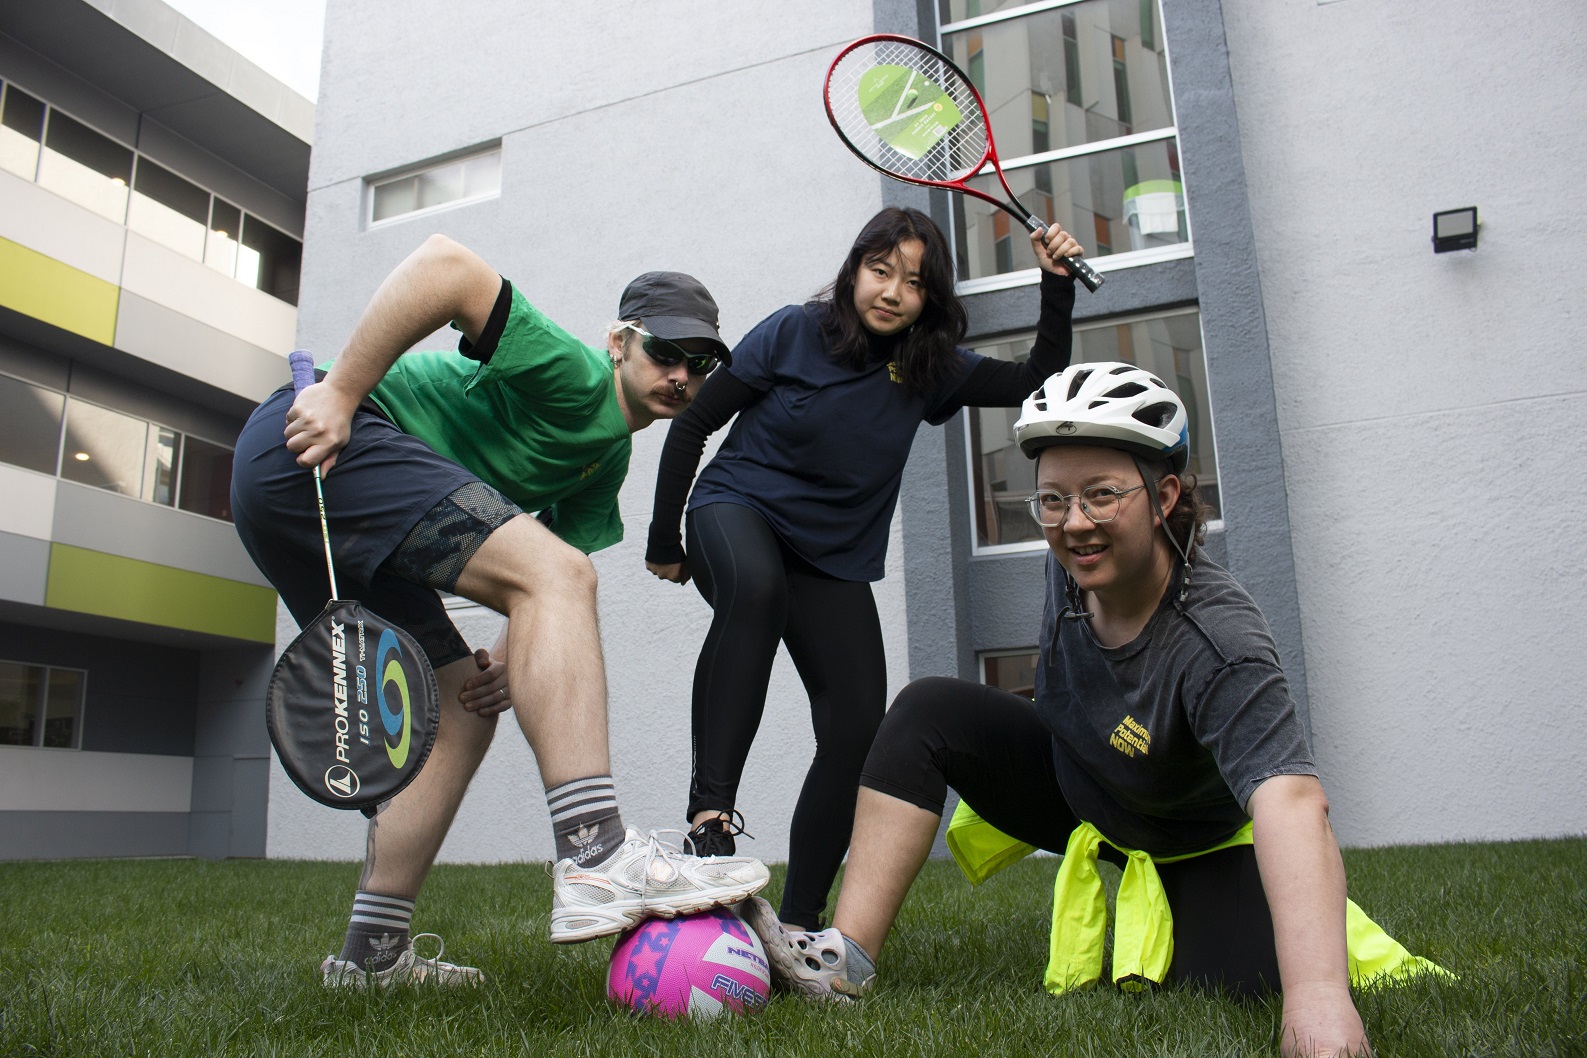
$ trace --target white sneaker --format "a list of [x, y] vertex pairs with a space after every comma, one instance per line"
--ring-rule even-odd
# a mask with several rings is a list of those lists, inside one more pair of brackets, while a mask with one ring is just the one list
[[769, 871], [760, 861], [747, 857], [726, 856], [700, 857], [689, 855], [661, 843], [655, 831], [644, 837], [630, 827], [624, 843], [602, 864], [583, 868], [570, 859], [562, 859], [553, 868], [553, 907], [550, 924], [550, 940], [555, 943], [574, 943], [619, 933], [647, 918], [671, 918], [745, 900], [769, 882]]
[[793, 931], [783, 926], [771, 904], [755, 896], [741, 907], [740, 915], [762, 942], [770, 965], [774, 985], [807, 995], [841, 1001], [857, 999], [869, 992], [875, 982], [875, 968], [869, 956], [857, 947], [851, 951], [849, 942], [837, 928], [831, 928], [817, 932]]
[[[320, 968], [322, 983], [326, 988], [386, 988], [396, 985], [432, 985], [442, 987], [470, 987], [484, 984], [485, 977], [479, 969], [445, 962], [439, 957], [444, 953], [444, 942], [437, 934], [417, 934], [395, 962], [384, 970], [371, 972], [352, 961], [345, 961], [331, 955], [323, 961]], [[434, 957], [426, 958], [418, 955], [412, 943], [424, 938], [437, 940], [438, 949]]]

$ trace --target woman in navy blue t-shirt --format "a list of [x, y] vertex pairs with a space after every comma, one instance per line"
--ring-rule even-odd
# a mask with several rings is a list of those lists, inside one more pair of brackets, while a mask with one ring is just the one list
[[[1013, 407], [1071, 358], [1073, 281], [1060, 261], [1082, 249], [1057, 226], [1031, 241], [1042, 274], [1039, 331], [1028, 361], [1019, 364], [982, 357], [958, 346], [967, 327], [946, 240], [927, 214], [888, 207], [860, 232], [829, 291], [810, 303], [785, 307], [758, 324], [734, 350], [731, 366], [712, 375], [687, 411], [673, 421], [661, 458], [645, 564], [657, 576], [683, 585], [692, 577], [715, 614], [695, 671], [692, 712], [694, 765], [687, 813], [697, 854], [730, 854], [743, 823], [734, 806], [742, 771], [762, 715], [769, 677], [779, 640], [786, 645], [809, 695], [817, 748], [793, 816], [789, 865], [779, 917], [799, 929], [815, 929], [850, 839], [859, 773], [886, 707], [886, 666], [880, 624], [869, 583], [883, 576], [889, 525], [912, 442], [921, 421], [940, 425], [964, 406]], [[694, 479], [707, 437], [738, 415], [718, 453]], [[678, 533], [687, 497], [687, 553]]]

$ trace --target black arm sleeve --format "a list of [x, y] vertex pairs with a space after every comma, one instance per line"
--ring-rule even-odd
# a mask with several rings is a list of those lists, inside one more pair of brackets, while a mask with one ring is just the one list
[[739, 412], [759, 400], [764, 394], [736, 378], [727, 369], [713, 372], [686, 411], [671, 423], [659, 461], [652, 517], [647, 540], [646, 561], [658, 564], [683, 562], [686, 556], [682, 543], [681, 525], [685, 503], [703, 453], [707, 438]]
[[1072, 278], [1043, 271], [1040, 284], [1040, 310], [1036, 338], [1029, 357], [1023, 364], [988, 358], [977, 364], [963, 384], [949, 397], [948, 406], [999, 407], [1016, 407], [1051, 374], [1061, 371], [1069, 365], [1072, 356], [1073, 336], [1071, 316], [1075, 298], [1075, 282]]

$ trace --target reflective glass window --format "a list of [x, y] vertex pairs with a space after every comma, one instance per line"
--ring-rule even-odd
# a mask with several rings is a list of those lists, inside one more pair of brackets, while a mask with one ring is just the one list
[[[1125, 361], [1150, 370], [1178, 393], [1186, 404], [1190, 436], [1189, 472], [1197, 477], [1203, 499], [1212, 507], [1209, 519], [1222, 518], [1206, 371], [1200, 335], [1199, 312], [1191, 309], [1078, 326], [1075, 332], [1075, 362]], [[978, 548], [1041, 542], [1041, 531], [1031, 517], [1025, 499], [1035, 489], [1035, 462], [1024, 456], [1013, 439], [1013, 425], [1021, 413], [1019, 408], [973, 408], [968, 411], [972, 486]], [[981, 354], [1021, 362], [1028, 357], [1032, 335], [976, 345]]]
[[48, 115], [43, 153], [39, 162], [38, 183], [87, 208], [119, 223], [125, 222], [129, 184], [132, 176], [133, 152], [52, 107]]
[[476, 155], [427, 167], [418, 171], [370, 184], [370, 222], [375, 223], [448, 204], [492, 196], [500, 191], [501, 151], [497, 148]]
[[84, 693], [85, 673], [75, 670], [50, 667], [45, 685], [45, 698], [40, 745], [49, 748], [79, 748], [81, 743], [81, 721]]
[[195, 260], [204, 260], [211, 197], [208, 192], [141, 155], [137, 161], [133, 190], [127, 213], [127, 227]]
[[179, 475], [180, 482], [178, 505], [181, 509], [229, 521], [231, 517], [230, 498], [233, 452], [229, 449], [189, 436], [183, 438]]
[[12, 84], [5, 84], [4, 97], [0, 102], [0, 167], [32, 182], [36, 176], [44, 126], [45, 104]]
[[238, 245], [242, 222], [242, 211], [215, 196], [212, 202], [204, 259], [206, 264], [225, 275], [235, 277], [237, 273]]
[[297, 304], [301, 262], [301, 243], [250, 214], [245, 216], [238, 254], [236, 279], [293, 305]]
[[[1185, 243], [1189, 237], [1175, 140], [1166, 140], [1005, 171], [1011, 189], [1031, 212], [1047, 223], [1060, 223], [1080, 241], [1089, 257]], [[974, 278], [1036, 267], [1028, 245], [1011, 252], [999, 253], [999, 240], [1006, 237], [1012, 217], [999, 208], [965, 196], [954, 195], [957, 262], [960, 278]], [[1002, 193], [994, 176], [982, 176], [969, 184], [997, 197]], [[1027, 243], [1023, 230], [1015, 221], [1017, 242]]]
[[983, 683], [1029, 698], [1034, 698], [1035, 671], [1040, 657], [1034, 651], [1005, 654], [986, 654], [981, 658], [984, 675]]
[[176, 491], [176, 463], [181, 437], [176, 431], [149, 423], [143, 479], [143, 498], [162, 505], [174, 506]]
[[67, 398], [66, 428], [60, 477], [132, 497], [141, 496], [144, 464], [149, 425], [146, 421], [72, 398]]
[[65, 398], [62, 394], [0, 375], [0, 461], [51, 475], [56, 473]]
[[0, 745], [32, 746], [37, 744], [45, 671], [43, 667], [4, 661], [0, 661]]

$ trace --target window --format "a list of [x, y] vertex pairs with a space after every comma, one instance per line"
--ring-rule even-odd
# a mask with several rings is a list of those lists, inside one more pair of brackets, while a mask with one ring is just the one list
[[56, 474], [65, 397], [62, 394], [5, 376], [0, 376], [0, 461], [49, 475]]
[[146, 158], [138, 157], [132, 195], [126, 222], [127, 227], [195, 260], [202, 261], [205, 253], [207, 224], [210, 211], [210, 196], [208, 192]]
[[369, 223], [373, 225], [439, 209], [499, 196], [501, 177], [501, 147], [496, 144], [486, 149], [466, 156], [428, 164], [397, 175], [369, 179]]
[[[1179, 182], [1176, 131], [1156, 2], [1129, 4], [1107, 0], [1000, 4], [976, 18], [954, 0], [943, 0], [942, 49], [962, 65], [978, 56], [994, 133], [1010, 188], [1025, 206], [1046, 222], [1058, 222], [1079, 238], [1092, 258], [1138, 253], [1134, 263], [1187, 254], [1189, 237]], [[996, 230], [997, 207], [962, 196], [951, 196], [958, 272], [971, 290], [986, 288], [975, 281], [1034, 269], [1029, 251], [1021, 247], [1002, 248]], [[971, 181], [978, 190], [1000, 195], [995, 174]]]
[[297, 305], [301, 262], [301, 243], [248, 214], [244, 219], [237, 261], [236, 279], [291, 304]]
[[1034, 698], [1034, 682], [1039, 656], [1035, 651], [987, 653], [980, 655], [983, 683], [1029, 698]]
[[0, 374], [0, 461], [131, 497], [228, 521], [232, 520], [229, 503], [233, 450], [146, 420]]
[[45, 187], [152, 240], [290, 304], [297, 304], [302, 243], [131, 149], [121, 145], [8, 83], [0, 97], [0, 167]]
[[36, 178], [43, 133], [45, 106], [43, 102], [11, 85], [6, 85], [0, 104], [0, 167], [30, 181]]
[[80, 670], [0, 660], [0, 745], [74, 749], [80, 748], [86, 673]]
[[[1135, 363], [1153, 372], [1180, 395], [1187, 407], [1190, 437], [1189, 472], [1197, 476], [1201, 494], [1212, 509], [1209, 519], [1221, 519], [1221, 510], [1209, 399], [1198, 312], [1192, 308], [1082, 325], [1076, 328], [1074, 362], [1121, 361]], [[1013, 441], [1013, 425], [1021, 414], [1018, 408], [971, 408], [967, 416], [972, 498], [976, 528], [976, 551], [984, 553], [1045, 547], [1039, 526], [1030, 518], [1025, 499], [1035, 488], [1034, 466]], [[977, 345], [976, 352], [1018, 362], [1027, 358], [1033, 334]]]

